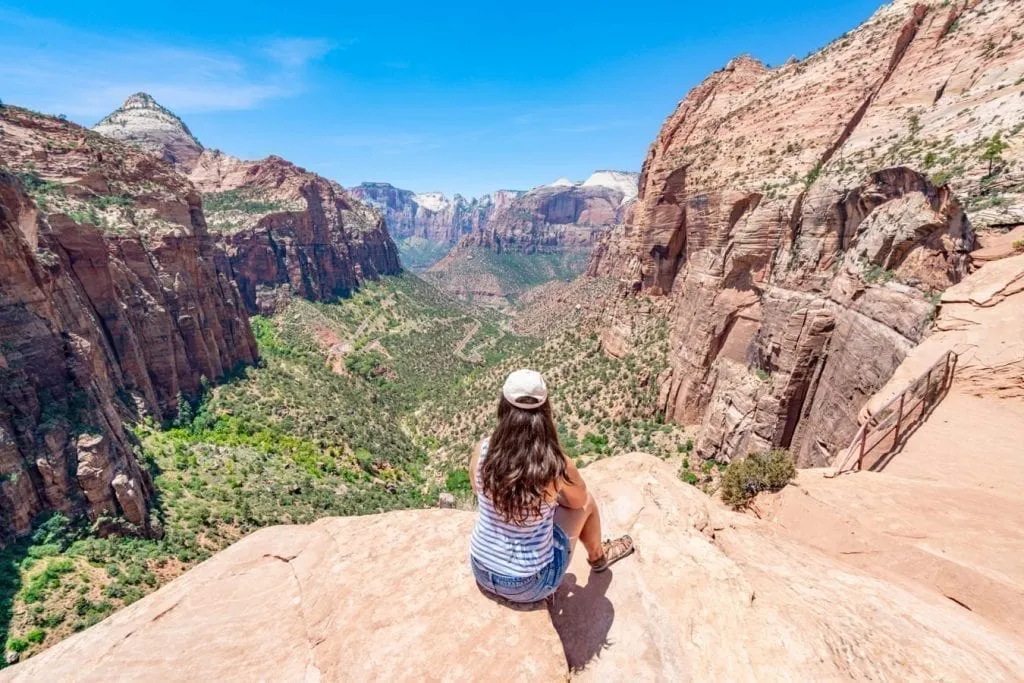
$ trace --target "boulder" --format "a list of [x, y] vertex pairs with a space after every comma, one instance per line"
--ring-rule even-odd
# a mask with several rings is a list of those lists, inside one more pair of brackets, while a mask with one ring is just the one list
[[589, 574], [582, 552], [577, 554], [549, 609], [542, 604], [513, 609], [486, 597], [474, 584], [466, 558], [473, 513], [450, 510], [405, 511], [362, 517], [325, 519], [311, 525], [271, 527], [254, 533], [148, 597], [33, 658], [0, 673], [0, 680], [260, 680], [507, 680], [560, 681], [569, 676], [586, 680], [834, 680], [842, 678], [957, 680], [1008, 680], [1024, 669], [1022, 644], [947, 600], [925, 595], [864, 575], [817, 552], [781, 538], [762, 522], [718, 509], [703, 493], [680, 482], [671, 466], [651, 456], [637, 454], [600, 461], [584, 473], [601, 502], [606, 534], [632, 533], [639, 551], [604, 574]]
[[147, 521], [148, 513], [145, 496], [138, 482], [123, 472], [117, 474], [112, 481], [115, 496], [125, 518], [130, 522], [138, 526], [145, 526]]
[[113, 476], [113, 464], [110, 451], [109, 442], [104, 436], [95, 434], [83, 434], [77, 440], [78, 461], [76, 474], [79, 486], [88, 502], [91, 516], [116, 513], [112, 484]]

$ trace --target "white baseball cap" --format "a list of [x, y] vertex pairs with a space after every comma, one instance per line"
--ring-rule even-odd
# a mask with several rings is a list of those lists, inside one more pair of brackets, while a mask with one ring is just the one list
[[[527, 369], [521, 369], [513, 372], [508, 376], [501, 392], [507, 401], [518, 408], [528, 410], [536, 408], [543, 404], [547, 399], [548, 391], [544, 380], [539, 372]], [[533, 398], [534, 402], [523, 402], [523, 398]]]

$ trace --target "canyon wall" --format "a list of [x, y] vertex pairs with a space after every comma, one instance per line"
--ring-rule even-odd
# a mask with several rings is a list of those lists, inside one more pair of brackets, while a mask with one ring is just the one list
[[583, 183], [572, 183], [564, 179], [532, 189], [491, 214], [486, 221], [463, 238], [459, 247], [482, 247], [498, 252], [508, 251], [530, 253], [549, 251], [560, 248], [592, 248], [600, 236], [614, 226], [622, 223], [635, 196], [635, 174], [600, 170]]
[[[661, 378], [661, 401], [667, 419], [704, 426], [697, 448], [702, 457], [726, 458], [775, 446], [791, 448], [802, 466], [827, 464], [855, 433], [860, 408], [926, 334], [940, 293], [970, 270], [976, 230], [1000, 231], [1024, 221], [1024, 12], [1011, 0], [985, 0], [969, 3], [897, 1], [880, 9], [866, 23], [804, 60], [771, 69], [748, 57], [738, 58], [691, 91], [665, 123], [644, 161], [637, 204], [625, 225], [604, 235], [593, 254], [588, 273], [619, 276], [625, 297], [641, 292], [671, 300], [671, 368]], [[609, 347], [616, 345], [614, 326], [604, 333]]]
[[528, 191], [501, 190], [471, 200], [457, 194], [451, 199], [440, 193], [417, 194], [385, 183], [366, 183], [348, 190], [352, 195], [376, 208], [384, 214], [392, 234], [399, 239], [416, 237], [444, 244], [485, 247], [497, 251], [509, 250], [530, 253], [560, 247], [591, 247], [602, 232], [622, 222], [637, 193], [638, 174], [606, 170], [594, 172], [586, 181], [576, 183], [563, 179]]
[[605, 234], [627, 219], [635, 203], [637, 174], [615, 171], [597, 171], [587, 181], [575, 183], [563, 178], [553, 183], [535, 188], [503, 204], [496, 205], [486, 218], [462, 238], [454, 249], [425, 273], [424, 277], [453, 296], [511, 310], [519, 297], [533, 287], [555, 280], [572, 279], [586, 271], [589, 253]]
[[189, 177], [202, 193], [211, 230], [220, 236], [232, 273], [249, 311], [271, 313], [284, 293], [322, 302], [351, 294], [365, 280], [401, 272], [398, 252], [381, 214], [349, 196], [340, 185], [275, 156], [251, 163], [215, 151], [205, 150]]
[[397, 188], [387, 183], [364, 183], [348, 190], [350, 194], [381, 212], [384, 216], [390, 232], [395, 239], [421, 238], [435, 243], [453, 245], [465, 234], [475, 231], [487, 223], [493, 212], [501, 210], [524, 193], [511, 190], [501, 190], [479, 198], [467, 199], [457, 194], [451, 199], [440, 193], [417, 194], [411, 191]]
[[401, 272], [398, 253], [381, 215], [348, 194], [340, 185], [274, 155], [258, 161], [246, 161], [201, 146], [179, 118], [143, 93], [137, 93], [97, 125], [96, 130], [172, 162], [177, 170], [188, 177], [203, 196], [204, 212], [210, 228], [223, 246], [225, 263], [236, 282], [249, 312], [272, 312], [283, 296], [296, 295], [315, 300], [328, 300], [351, 293], [366, 279]]
[[5, 105], [0, 110], [0, 163], [18, 173], [0, 173], [0, 412], [0, 533], [4, 540], [29, 530], [33, 517], [42, 511], [88, 512], [92, 518], [118, 514], [144, 530], [150, 526], [146, 507], [152, 484], [138, 462], [131, 437], [122, 426], [124, 417], [147, 413], [159, 419], [176, 414], [178, 394], [195, 395], [204, 379], [215, 380], [239, 365], [255, 362], [257, 350], [242, 301], [215, 241], [207, 231], [198, 192], [161, 160], [75, 125]]

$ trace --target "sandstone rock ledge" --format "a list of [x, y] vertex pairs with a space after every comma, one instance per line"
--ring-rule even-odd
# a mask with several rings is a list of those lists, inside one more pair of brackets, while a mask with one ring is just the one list
[[476, 589], [466, 564], [466, 542], [474, 515], [452, 510], [415, 511], [356, 518], [327, 519], [309, 526], [274, 527], [257, 532], [145, 599], [0, 676], [4, 680], [335, 680], [563, 680], [567, 677], [600, 680], [829, 680], [855, 678], [878, 680], [1013, 680], [1024, 668], [1022, 646], [949, 601], [918, 595], [845, 567], [812, 550], [774, 536], [765, 524], [716, 509], [703, 494], [679, 481], [670, 466], [650, 456], [634, 455], [606, 460], [587, 468], [586, 476], [601, 497], [609, 534], [629, 529], [640, 546], [638, 554], [606, 574], [589, 576], [578, 554], [551, 610], [515, 611], [488, 600]]

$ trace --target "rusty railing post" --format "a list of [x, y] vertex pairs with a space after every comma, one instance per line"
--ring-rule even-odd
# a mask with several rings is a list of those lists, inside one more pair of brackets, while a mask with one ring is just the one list
[[[867, 450], [866, 443], [868, 435], [872, 430], [872, 422], [876, 428], [883, 422], [887, 423], [890, 408], [898, 401], [898, 412], [894, 432], [894, 438], [892, 446], [884, 451], [875, 462], [879, 462], [884, 456], [897, 447], [903, 431], [902, 424], [907, 394], [911, 394], [912, 401], [916, 400], [917, 393], [923, 382], [924, 390], [921, 395], [920, 402], [923, 419], [931, 404], [937, 402], [952, 383], [958, 362], [958, 354], [952, 351], [948, 351], [943, 359], [934, 363], [926, 373], [919, 376], [905, 388], [898, 396], [894, 396], [885, 407], [876, 414], [867, 419], [847, 450], [841, 465], [836, 469], [836, 474], [843, 471], [850, 459], [854, 448], [859, 447], [859, 453], [857, 459], [857, 470], [863, 470]], [[930, 383], [934, 373], [938, 368], [942, 362], [942, 374], [937, 387], [933, 388]], [[883, 437], [873, 444], [872, 450], [887, 440]], [[878, 420], [879, 415], [886, 416], [884, 420]]]
[[867, 430], [866, 425], [861, 434], [860, 451], [858, 461], [858, 471], [863, 471], [863, 463], [865, 455], [865, 448], [868, 430]]
[[902, 422], [903, 412], [905, 401], [906, 393], [902, 393], [900, 397], [899, 407], [898, 412], [895, 430], [895, 434], [893, 444], [893, 449], [898, 446]]

